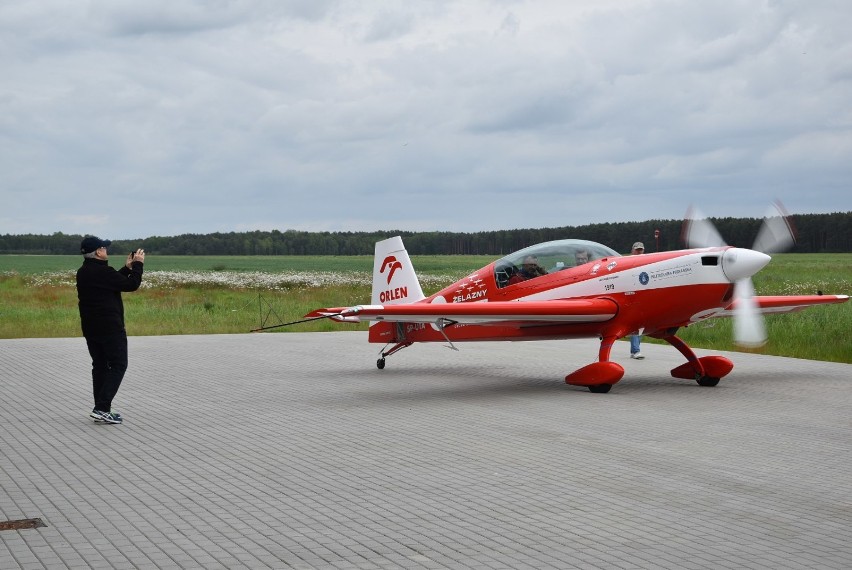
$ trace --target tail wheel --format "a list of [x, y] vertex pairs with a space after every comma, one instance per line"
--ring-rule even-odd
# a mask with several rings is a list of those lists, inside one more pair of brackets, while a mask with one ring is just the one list
[[381, 370], [385, 368], [385, 364], [386, 364], [385, 358], [380, 358], [376, 361], [376, 365], [379, 370]]

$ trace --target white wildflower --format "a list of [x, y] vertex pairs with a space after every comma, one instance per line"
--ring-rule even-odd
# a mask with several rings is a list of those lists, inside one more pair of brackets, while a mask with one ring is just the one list
[[[141, 287], [169, 289], [177, 287], [194, 286], [234, 289], [285, 290], [297, 288], [316, 288], [328, 286], [371, 286], [372, 276], [367, 272], [350, 271], [346, 272], [294, 271], [276, 272], [192, 271], [145, 271]], [[46, 272], [27, 276], [28, 283], [33, 286], [75, 286], [75, 272]], [[448, 285], [458, 278], [450, 275], [434, 275], [426, 274], [420, 276], [421, 284], [427, 287]]]

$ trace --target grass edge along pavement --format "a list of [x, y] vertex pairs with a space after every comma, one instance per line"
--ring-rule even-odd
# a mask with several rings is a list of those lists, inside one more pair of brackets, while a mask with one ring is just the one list
[[[260, 256], [256, 257], [214, 256], [208, 258], [169, 256], [147, 263], [142, 289], [124, 296], [130, 336], [160, 335], [244, 333], [258, 326], [263, 316], [269, 324], [297, 319], [312, 309], [323, 306], [346, 306], [369, 302], [372, 258], [365, 256]], [[0, 338], [80, 337], [74, 276], [80, 256], [0, 256]], [[781, 315], [767, 315], [768, 345], [753, 352], [808, 359], [852, 363], [852, 345], [847, 338], [852, 326], [852, 302]], [[849, 294], [852, 289], [852, 254], [776, 254], [769, 266], [755, 276], [755, 287], [761, 295], [828, 294]], [[492, 256], [418, 256], [411, 258], [427, 295], [493, 260]], [[695, 348], [732, 351], [742, 350], [732, 344], [732, 319], [712, 319], [680, 330], [679, 335]], [[343, 324], [324, 320], [274, 330], [281, 332], [366, 330], [367, 324]]]

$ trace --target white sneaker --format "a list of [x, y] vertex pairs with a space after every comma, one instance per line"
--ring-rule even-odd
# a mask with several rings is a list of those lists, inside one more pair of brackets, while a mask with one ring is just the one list
[[644, 355], [641, 354], [641, 352], [637, 352], [635, 353], [631, 353], [630, 358], [640, 360], [645, 358]]

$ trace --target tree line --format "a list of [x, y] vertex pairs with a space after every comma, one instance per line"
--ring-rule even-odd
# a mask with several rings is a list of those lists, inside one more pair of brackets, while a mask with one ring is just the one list
[[[149, 253], [159, 255], [373, 255], [375, 242], [396, 235], [401, 235], [411, 255], [447, 255], [460, 254], [500, 256], [539, 242], [568, 238], [583, 239], [598, 242], [624, 253], [628, 253], [634, 241], [643, 241], [648, 252], [678, 249], [684, 247], [681, 237], [683, 220], [649, 220], [640, 222], [607, 223], [549, 228], [498, 230], [468, 233], [391, 231], [381, 232], [312, 232], [285, 230], [155, 236], [130, 240], [114, 240], [112, 250], [129, 251], [142, 247]], [[826, 214], [800, 214], [791, 216], [790, 220], [797, 231], [797, 242], [790, 252], [807, 253], [852, 252], [852, 211]], [[14, 235], [10, 234], [0, 235], [0, 254], [77, 254], [83, 235], [56, 233], [49, 235], [26, 234]], [[725, 241], [732, 246], [751, 247], [763, 220], [758, 218], [710, 218]]]

